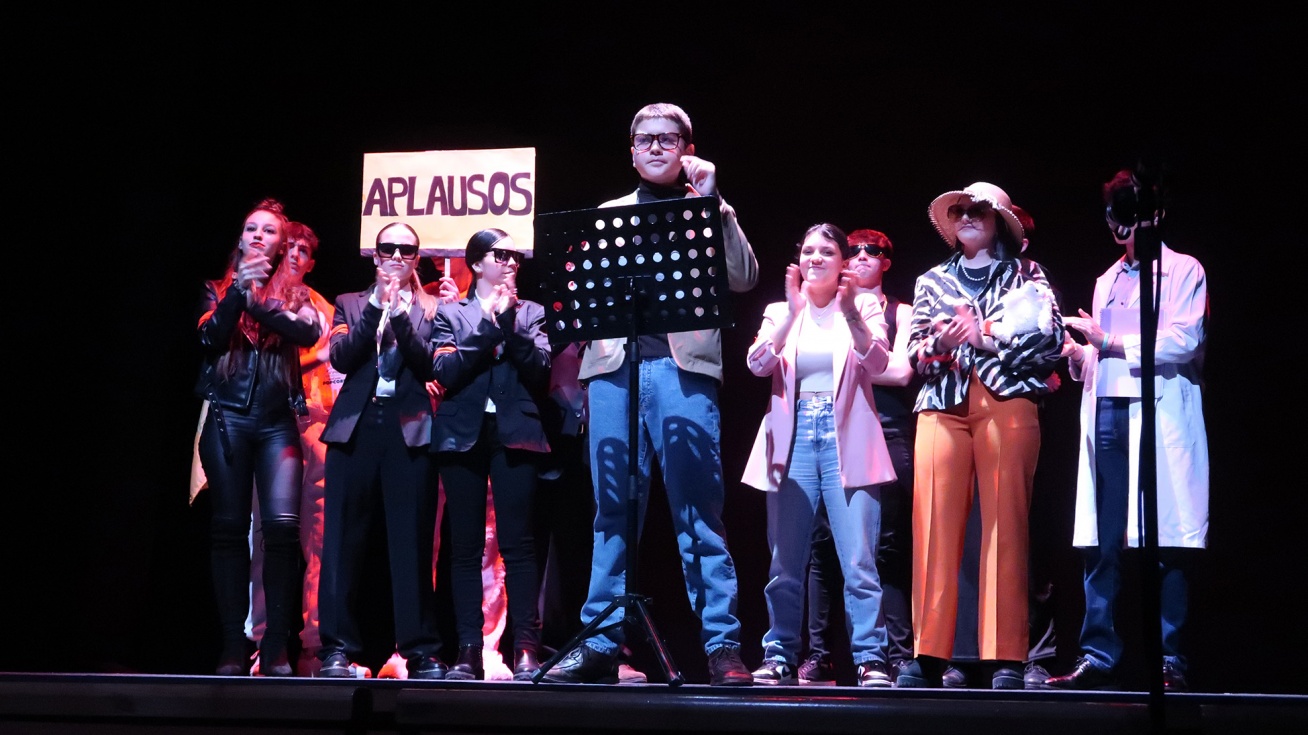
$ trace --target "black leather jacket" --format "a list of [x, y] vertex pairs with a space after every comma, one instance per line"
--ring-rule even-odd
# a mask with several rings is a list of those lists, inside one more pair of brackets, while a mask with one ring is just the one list
[[245, 293], [232, 285], [219, 301], [214, 282], [207, 282], [201, 309], [202, 318], [199, 330], [205, 359], [196, 388], [197, 395], [223, 407], [244, 411], [250, 408], [258, 384], [261, 347], [247, 344], [245, 361], [237, 365], [234, 373], [229, 378], [219, 379], [216, 373], [217, 360], [229, 350], [233, 332], [237, 329], [242, 312], [248, 311], [261, 326], [271, 329], [282, 337], [280, 348], [284, 363], [290, 367], [291, 381], [290, 401], [292, 409], [301, 416], [307, 413], [297, 348], [314, 346], [321, 334], [321, 326], [317, 321], [305, 323], [283, 308], [281, 300], [269, 299], [254, 307], [247, 308]]

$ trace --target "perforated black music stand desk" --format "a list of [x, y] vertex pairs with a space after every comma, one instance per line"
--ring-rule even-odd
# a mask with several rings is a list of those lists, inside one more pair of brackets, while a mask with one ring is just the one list
[[[628, 482], [625, 591], [535, 671], [531, 681], [539, 683], [548, 671], [590, 636], [626, 624], [641, 626], [671, 687], [684, 682], [648, 613], [649, 598], [640, 594], [637, 582], [639, 523], [638, 453], [639, 425], [638, 408], [639, 336], [732, 326], [723, 234], [718, 201], [715, 197], [696, 197], [537, 216], [535, 241], [546, 270], [544, 289], [552, 298], [546, 305], [547, 331], [552, 344], [625, 337], [629, 384]], [[624, 609], [623, 621], [605, 626], [601, 623], [620, 606]]]

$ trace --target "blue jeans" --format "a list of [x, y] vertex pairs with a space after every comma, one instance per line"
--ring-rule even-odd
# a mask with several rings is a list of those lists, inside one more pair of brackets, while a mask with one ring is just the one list
[[765, 594], [771, 626], [763, 638], [764, 657], [795, 663], [800, 649], [805, 596], [804, 589], [815, 518], [820, 503], [825, 507], [844, 580], [843, 595], [853, 663], [886, 660], [887, 633], [882, 605], [882, 589], [875, 560], [881, 519], [881, 486], [844, 488], [840, 480], [832, 398], [823, 397], [801, 400], [797, 406], [795, 436], [786, 476], [778, 490], [767, 494], [768, 537], [772, 558]]
[[[1123, 652], [1123, 641], [1115, 627], [1115, 604], [1121, 589], [1121, 567], [1127, 529], [1130, 443], [1129, 410], [1131, 398], [1099, 398], [1096, 405], [1095, 430], [1096, 515], [1099, 546], [1084, 549], [1086, 610], [1080, 642], [1082, 653], [1102, 668], [1111, 670], [1120, 662]], [[1181, 653], [1181, 635], [1187, 615], [1189, 549], [1159, 547], [1162, 654], [1183, 674], [1186, 669], [1186, 659]]]
[[[720, 454], [720, 419], [715, 378], [681, 370], [669, 356], [640, 362], [638, 381], [638, 528], [642, 528], [647, 504], [652, 457], [657, 454], [670, 507], [690, 604], [702, 622], [702, 642], [707, 653], [723, 646], [739, 647], [741, 625], [736, 615], [737, 579], [734, 564], [727, 548], [722, 517], [724, 490]], [[591, 464], [596, 506], [590, 587], [580, 619], [587, 625], [626, 590], [627, 521], [629, 470], [629, 366], [625, 361], [617, 371], [591, 379], [588, 386]], [[603, 653], [615, 653], [624, 641], [623, 625], [591, 638], [586, 645]], [[601, 625], [622, 622], [624, 610], [619, 606]]]

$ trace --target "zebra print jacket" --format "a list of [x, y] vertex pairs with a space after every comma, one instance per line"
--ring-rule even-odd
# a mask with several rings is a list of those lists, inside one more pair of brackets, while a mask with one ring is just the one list
[[966, 342], [950, 351], [941, 349], [933, 324], [956, 315], [955, 306], [964, 305], [973, 308], [979, 320], [998, 321], [1003, 315], [1002, 295], [1032, 279], [1048, 288], [1048, 279], [1039, 264], [1027, 259], [999, 261], [986, 285], [975, 299], [962, 286], [957, 275], [961, 253], [955, 253], [949, 259], [918, 277], [916, 281], [908, 350], [910, 363], [925, 379], [914, 406], [914, 412], [948, 409], [966, 402], [970, 374], [974, 369], [981, 382], [997, 395], [1007, 397], [1051, 392], [1047, 381], [1059, 359], [1064, 336], [1064, 324], [1056, 303], [1053, 310], [1054, 331], [1049, 336], [1038, 331], [1020, 335], [1008, 344], [998, 343], [998, 352], [979, 350]]

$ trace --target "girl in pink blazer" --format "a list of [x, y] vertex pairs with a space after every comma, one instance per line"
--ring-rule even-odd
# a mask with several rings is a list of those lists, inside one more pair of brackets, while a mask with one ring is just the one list
[[851, 254], [846, 234], [830, 223], [811, 226], [799, 247], [799, 263], [787, 267], [784, 301], [768, 305], [747, 362], [754, 375], [772, 377], [769, 407], [761, 425], [742, 482], [767, 492], [768, 540], [772, 555], [766, 595], [771, 627], [763, 638], [764, 662], [753, 676], [759, 684], [795, 684], [795, 665], [802, 645], [803, 591], [815, 514], [824, 503], [844, 573], [845, 615], [859, 686], [891, 687], [886, 664], [887, 635], [881, 605], [881, 587], [875, 559], [880, 520], [880, 484], [896, 479], [874, 405], [871, 378], [885, 369], [888, 359], [887, 330], [879, 300], [858, 290], [844, 263]]

